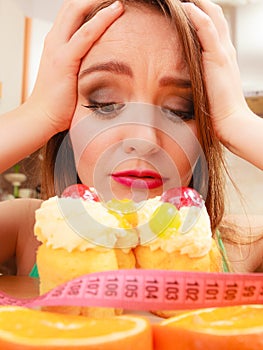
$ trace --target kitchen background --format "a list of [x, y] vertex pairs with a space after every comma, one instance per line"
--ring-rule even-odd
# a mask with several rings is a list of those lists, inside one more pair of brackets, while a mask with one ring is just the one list
[[[44, 38], [51, 26], [57, 12], [63, 1], [59, 0], [0, 0], [0, 45], [1, 49], [0, 60], [0, 113], [3, 113], [19, 105], [28, 95], [32, 89], [36, 76]], [[240, 69], [244, 90], [249, 105], [256, 113], [263, 116], [263, 0], [214, 0], [222, 6], [229, 23], [233, 42], [237, 50]], [[259, 214], [263, 212], [263, 175], [262, 171], [226, 151], [226, 157], [232, 178], [238, 185], [245, 199], [245, 208], [249, 214]], [[12, 184], [4, 178], [7, 173], [19, 172], [26, 175], [26, 179], [20, 185], [19, 196], [38, 196], [39, 168], [35, 163], [42, 163], [37, 152], [29, 156], [13, 168], [0, 175], [0, 200], [8, 198], [15, 193]], [[242, 205], [231, 184], [227, 182], [227, 199], [229, 211], [235, 213], [242, 210]]]

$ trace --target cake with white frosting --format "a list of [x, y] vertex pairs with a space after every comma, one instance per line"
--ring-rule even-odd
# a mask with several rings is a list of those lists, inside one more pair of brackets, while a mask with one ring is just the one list
[[[222, 255], [212, 234], [209, 216], [204, 201], [196, 191], [188, 188], [181, 189], [171, 189], [171, 191], [178, 192], [182, 198], [172, 198], [170, 202], [166, 201], [166, 195], [147, 200], [147, 203], [138, 211], [140, 238], [140, 243], [134, 250], [137, 268], [166, 270], [206, 272], [223, 272]], [[163, 317], [169, 317], [178, 313], [176, 310], [153, 312]], [[187, 201], [182, 197], [186, 195]], [[194, 199], [198, 196], [198, 200]]]
[[[138, 244], [138, 240], [137, 231], [131, 227], [123, 228], [120, 225], [120, 221], [112, 214], [99, 202], [73, 198], [63, 198], [53, 197], [43, 202], [41, 206], [36, 212], [35, 234], [38, 240], [42, 242], [37, 253], [37, 263], [40, 280], [40, 295], [65, 282], [80, 276], [91, 273], [110, 270], [125, 269], [130, 269], [135, 267], [135, 260], [132, 248]], [[47, 309], [64, 313], [84, 315], [94, 317], [106, 317], [121, 313], [121, 310], [112, 308], [86, 307], [52, 306]]]
[[[222, 258], [216, 243], [212, 236], [209, 217], [203, 199], [192, 189], [180, 189], [183, 193], [178, 197], [167, 194], [137, 203], [130, 200], [114, 200], [104, 203], [94, 199], [74, 198], [68, 196], [60, 198], [56, 196], [44, 201], [36, 213], [35, 234], [38, 240], [42, 242], [37, 254], [37, 262], [40, 279], [40, 294], [44, 293], [67, 281], [86, 274], [103, 271], [134, 268], [218, 272], [222, 271]], [[55, 306], [51, 310], [61, 312], [86, 315], [94, 317], [112, 316], [121, 312], [112, 308], [70, 307]], [[157, 313], [162, 316], [171, 316], [173, 312], [161, 312]], [[178, 193], [178, 189], [172, 189], [173, 193]]]

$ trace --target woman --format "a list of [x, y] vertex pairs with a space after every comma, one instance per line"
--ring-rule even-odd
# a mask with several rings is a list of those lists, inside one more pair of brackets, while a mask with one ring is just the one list
[[[95, 143], [100, 138], [103, 151], [111, 145], [105, 141], [111, 137], [109, 127], [119, 135], [112, 142], [120, 141], [121, 137], [135, 140], [137, 137], [143, 139], [149, 128], [139, 125], [136, 130], [128, 127], [126, 135], [120, 136], [121, 126], [116, 124], [109, 112], [109, 121], [97, 122], [101, 116], [95, 117], [95, 112], [106, 115], [102, 110], [107, 108], [118, 109], [117, 116], [119, 122], [125, 103], [133, 103], [152, 104], [163, 108], [167, 116], [168, 128], [176, 130], [177, 126], [172, 125], [172, 117], [178, 125], [180, 120], [186, 129], [190, 128], [200, 143], [204, 156], [197, 161], [197, 154], [190, 164], [197, 162], [194, 174], [188, 174], [193, 169], [180, 170], [180, 164], [175, 165], [181, 178], [185, 178], [180, 184], [188, 186], [192, 179], [197, 190], [201, 192], [205, 198], [213, 229], [218, 225], [222, 218], [224, 208], [222, 170], [223, 159], [221, 146], [213, 131], [211, 123], [208, 99], [204, 81], [201, 50], [197, 35], [192, 26], [180, 1], [125, 1], [125, 12], [109, 29], [92, 48], [84, 59], [80, 68], [77, 105], [73, 119], [73, 144], [75, 133], [79, 139], [79, 130], [74, 131], [74, 126], [80, 119], [92, 114], [90, 122], [83, 122], [79, 128], [86, 132], [87, 146], [85, 163], [80, 164], [80, 169], [74, 169], [74, 159], [69, 137], [63, 143], [64, 135], [58, 134], [48, 143], [43, 168], [49, 170], [44, 172], [43, 191], [45, 198], [61, 193], [66, 186], [77, 181], [77, 176], [89, 172], [88, 177], [79, 179], [91, 186], [95, 185], [92, 178], [98, 160], [92, 158], [95, 150], [88, 151], [89, 147], [99, 148]], [[166, 146], [165, 152], [176, 163], [178, 149], [170, 152], [175, 147], [177, 135], [171, 135], [175, 140]], [[151, 125], [156, 132], [147, 142], [153, 144], [157, 143], [159, 148], [163, 140], [158, 140], [158, 125]], [[93, 79], [103, 87], [92, 90], [92, 74], [92, 70], [103, 78]], [[130, 197], [129, 191], [120, 184], [115, 192], [121, 191], [121, 197]], [[145, 164], [134, 163], [130, 165], [131, 171], [136, 168], [150, 170]], [[163, 90], [153, 85], [156, 79], [165, 82]], [[88, 21], [96, 11], [110, 2], [104, 2], [87, 17]], [[150, 196], [160, 194], [161, 188], [150, 191]], [[134, 73], [132, 79], [123, 71], [129, 69]], [[87, 135], [88, 129], [91, 124], [94, 130], [91, 136]], [[105, 135], [95, 136], [106, 128], [108, 129]], [[129, 165], [124, 165], [119, 169], [129, 169]], [[125, 115], [123, 120], [134, 121]], [[107, 175], [100, 182], [108, 182]], [[135, 123], [144, 119], [135, 117]], [[129, 67], [121, 67], [125, 61]], [[113, 174], [113, 186], [117, 187]], [[160, 33], [159, 27], [167, 29]], [[128, 153], [124, 151], [123, 156], [124, 160]], [[167, 134], [167, 127], [161, 132]], [[152, 161], [153, 155], [145, 161]], [[99, 83], [104, 79], [110, 82]], [[170, 173], [162, 177], [171, 177]], [[99, 125], [94, 128], [94, 121]], [[92, 170], [88, 170], [92, 162]], [[150, 72], [149, 66], [154, 67]], [[148, 10], [143, 17], [144, 10]], [[188, 141], [194, 143], [193, 138]], [[131, 143], [130, 147], [137, 147]], [[136, 108], [135, 104], [130, 109]], [[139, 157], [135, 150], [135, 156]], [[192, 156], [186, 154], [186, 158]], [[172, 29], [173, 35], [169, 34]], [[62, 164], [60, 169], [60, 158]]]
[[[219, 134], [221, 114], [233, 111], [232, 119], [248, 110], [242, 91], [234, 57], [231, 66], [227, 55], [234, 56], [234, 50], [227, 31], [227, 25], [218, 7], [206, 1], [191, 1], [186, 3], [178, 1], [132, 1], [126, 0], [124, 13], [107, 31], [92, 48], [83, 60], [80, 68], [78, 88], [78, 98], [70, 135], [62, 134], [55, 136], [47, 145], [43, 167], [50, 170], [44, 172], [43, 189], [44, 198], [59, 194], [71, 183], [82, 182], [95, 187], [105, 200], [112, 197], [141, 199], [158, 195], [166, 188], [183, 185], [195, 187], [205, 198], [213, 232], [221, 226], [226, 237], [231, 240], [234, 231], [239, 233], [241, 227], [232, 225], [232, 217], [222, 221], [224, 213], [224, 163], [222, 149], [214, 130]], [[261, 220], [253, 233], [256, 237], [257, 249], [253, 256], [248, 252], [252, 250], [251, 234], [242, 249], [245, 253], [236, 252], [237, 243], [229, 244], [230, 260], [238, 263], [234, 270], [254, 270], [261, 262], [262, 257], [256, 253], [262, 251], [262, 244], [257, 239], [263, 235], [260, 230]], [[219, 70], [209, 60], [216, 53], [219, 64], [227, 66], [229, 73], [229, 77], [236, 85], [234, 93], [219, 103], [210, 104], [216, 95], [220, 95], [227, 80], [215, 89], [210, 85], [206, 90], [206, 80], [210, 70]], [[211, 25], [211, 17], [218, 27], [217, 42], [207, 35], [198, 20], [203, 21], [215, 30]], [[97, 6], [87, 17], [87, 22], [99, 10], [111, 2], [105, 1]], [[242, 229], [244, 233], [249, 233], [251, 222], [245, 221]], [[209, 116], [219, 119], [214, 129], [212, 127], [213, 120]], [[192, 25], [192, 21], [197, 26], [199, 38]], [[155, 107], [150, 111], [149, 104]], [[198, 4], [204, 12], [194, 5]], [[163, 111], [158, 114], [158, 107]], [[158, 182], [160, 176], [163, 181]]]

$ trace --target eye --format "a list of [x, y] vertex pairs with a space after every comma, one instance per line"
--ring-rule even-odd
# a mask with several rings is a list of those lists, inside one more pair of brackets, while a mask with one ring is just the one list
[[108, 102], [103, 103], [94, 101], [89, 105], [82, 105], [82, 106], [91, 110], [98, 116], [102, 118], [109, 119], [116, 117], [125, 107], [126, 106], [124, 103]]
[[161, 110], [163, 114], [165, 114], [168, 119], [176, 123], [177, 121], [178, 123], [183, 121], [186, 122], [195, 119], [194, 112], [193, 110], [187, 111], [183, 111], [169, 108], [163, 107], [161, 107]]

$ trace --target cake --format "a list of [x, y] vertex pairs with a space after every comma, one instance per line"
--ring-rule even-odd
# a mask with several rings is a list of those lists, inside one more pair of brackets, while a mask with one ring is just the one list
[[[197, 191], [189, 188], [175, 188], [167, 191], [160, 197], [147, 200], [138, 212], [140, 243], [134, 249], [136, 268], [186, 271], [223, 272], [223, 266], [222, 255], [212, 234], [209, 215], [208, 215], [204, 201]], [[166, 311], [160, 310], [155, 313], [163, 317], [168, 317], [173, 316], [179, 312], [172, 310]]]
[[[40, 280], [40, 293], [42, 294], [67, 281], [85, 274], [103, 271], [134, 268], [172, 270], [191, 271], [222, 272], [222, 258], [216, 242], [212, 236], [210, 221], [203, 199], [195, 190], [188, 188], [176, 188], [168, 190], [162, 195], [137, 203], [130, 200], [121, 200], [113, 199], [106, 203], [100, 202], [94, 190], [82, 185], [74, 185], [65, 190], [61, 198], [56, 196], [44, 201], [36, 213], [35, 234], [38, 240], [42, 242], [37, 253], [37, 263]], [[54, 306], [47, 309], [60, 312], [97, 317], [113, 316], [122, 312], [113, 308]], [[154, 312], [165, 318], [174, 315], [174, 311], [160, 311]]]
[[[137, 231], [132, 227], [131, 218], [127, 215], [115, 215], [106, 207], [92, 197], [93, 192], [85, 191], [90, 195], [78, 197], [74, 195], [75, 190], [68, 189], [62, 198], [55, 196], [43, 202], [40, 208], [36, 212], [36, 218], [34, 230], [37, 239], [42, 243], [37, 252], [37, 263], [40, 281], [40, 294], [45, 293], [57, 286], [82, 275], [102, 271], [122, 269], [130, 269], [135, 267], [135, 260], [132, 248], [138, 244]], [[120, 314], [122, 310], [111, 308], [64, 306], [49, 306], [47, 310], [72, 314], [89, 316], [99, 318]]]

